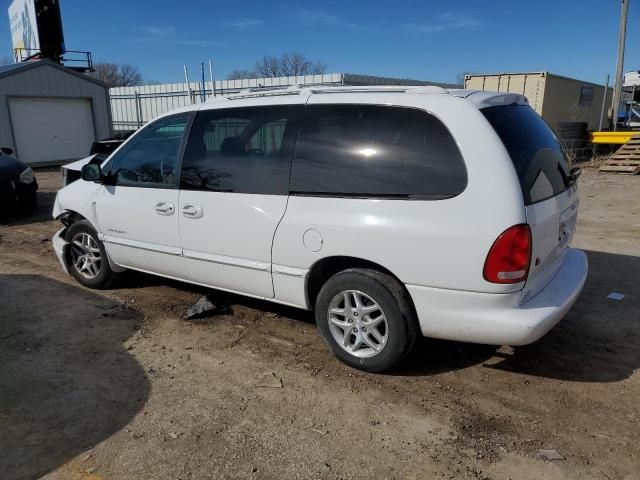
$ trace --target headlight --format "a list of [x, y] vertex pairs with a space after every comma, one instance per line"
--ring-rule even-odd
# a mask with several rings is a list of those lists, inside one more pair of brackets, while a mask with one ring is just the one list
[[27, 167], [19, 176], [19, 182], [21, 183], [28, 184], [33, 183], [34, 179], [35, 179], [33, 170], [29, 167]]

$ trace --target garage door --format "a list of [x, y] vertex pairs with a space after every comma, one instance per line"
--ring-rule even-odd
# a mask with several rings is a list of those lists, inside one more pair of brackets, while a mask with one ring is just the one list
[[55, 161], [71, 160], [84, 157], [89, 154], [92, 143], [95, 139], [91, 102], [87, 99], [63, 98], [12, 98], [9, 102], [17, 155], [20, 160], [30, 164]]

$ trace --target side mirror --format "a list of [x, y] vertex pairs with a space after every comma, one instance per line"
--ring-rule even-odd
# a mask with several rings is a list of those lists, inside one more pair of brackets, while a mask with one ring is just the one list
[[83, 166], [81, 172], [81, 176], [82, 180], [86, 181], [95, 182], [102, 180], [102, 173], [100, 165], [90, 163]]
[[8, 155], [12, 155], [14, 152], [12, 148], [6, 147], [0, 147], [0, 151], [4, 154]]

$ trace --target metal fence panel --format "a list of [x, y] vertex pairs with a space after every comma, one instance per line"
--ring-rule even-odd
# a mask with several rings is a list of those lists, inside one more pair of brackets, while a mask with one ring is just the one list
[[[110, 88], [110, 93], [114, 132], [119, 132], [138, 129], [143, 125], [158, 116], [169, 111], [192, 104], [202, 103], [202, 84], [197, 82]], [[383, 85], [387, 84], [406, 85], [422, 85], [434, 83], [415, 80], [367, 76], [337, 73], [326, 74], [269, 78], [226, 80], [215, 81], [213, 92], [217, 96], [232, 94], [248, 88], [265, 87], [285, 87], [293, 85]], [[211, 82], [205, 82], [205, 98], [209, 98], [212, 94]]]

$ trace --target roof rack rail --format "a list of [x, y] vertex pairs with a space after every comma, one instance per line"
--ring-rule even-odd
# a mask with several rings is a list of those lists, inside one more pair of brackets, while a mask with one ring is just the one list
[[231, 94], [225, 97], [229, 100], [260, 97], [294, 95], [299, 95], [302, 89], [293, 89], [288, 86], [284, 87], [270, 87], [266, 88], [264, 87], [244, 89], [237, 93]]
[[435, 85], [428, 85], [426, 86], [419, 86], [411, 87], [406, 93], [425, 94], [450, 94], [449, 90], [443, 87]]
[[408, 86], [390, 85], [388, 86], [341, 86], [309, 87], [310, 91], [315, 94], [334, 93], [420, 93], [443, 94], [448, 94], [449, 92], [445, 88], [438, 86]]
[[345, 93], [401, 93], [424, 94], [450, 94], [448, 90], [440, 86], [435, 85], [423, 86], [405, 86], [393, 85], [371, 86], [339, 86], [315, 85], [293, 84], [294, 85], [282, 86], [254, 87], [243, 89], [238, 92], [223, 97], [229, 100], [273, 96], [298, 95], [304, 91], [314, 94]]

